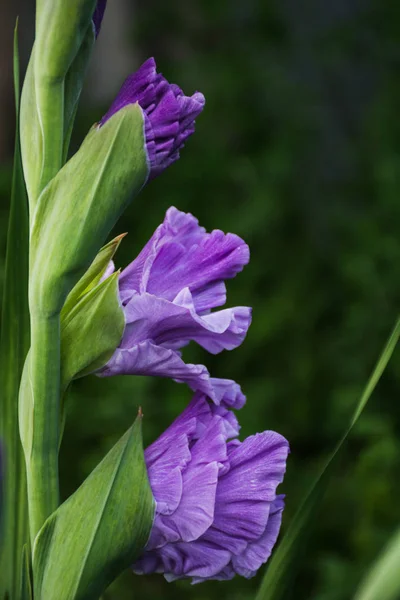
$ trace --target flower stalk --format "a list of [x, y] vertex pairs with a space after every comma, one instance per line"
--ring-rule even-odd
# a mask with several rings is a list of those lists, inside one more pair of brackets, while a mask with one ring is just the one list
[[60, 417], [59, 413], [60, 377], [60, 334], [59, 315], [45, 315], [34, 313], [31, 308], [31, 348], [27, 359], [21, 384], [20, 401], [20, 430], [25, 453], [27, 471], [29, 516], [31, 537], [32, 542], [47, 518], [57, 507], [59, 503], [58, 461]]

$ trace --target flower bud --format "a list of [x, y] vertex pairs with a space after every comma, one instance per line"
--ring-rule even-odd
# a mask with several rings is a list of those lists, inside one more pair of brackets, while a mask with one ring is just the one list
[[98, 250], [116, 221], [131, 199], [142, 187], [146, 181], [149, 173], [143, 133], [144, 125], [142, 112], [136, 104], [126, 107], [101, 127], [94, 125], [78, 151], [59, 172], [41, 194], [33, 217], [31, 229], [31, 274], [30, 301], [31, 309], [49, 313], [59, 312], [68, 294], [95, 258]]

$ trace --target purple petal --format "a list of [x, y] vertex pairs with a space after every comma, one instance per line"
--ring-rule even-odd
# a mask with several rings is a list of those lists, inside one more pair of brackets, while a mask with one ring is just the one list
[[121, 343], [121, 348], [128, 349], [146, 340], [150, 340], [157, 345], [161, 345], [170, 349], [178, 349], [184, 346], [190, 341], [194, 341], [210, 352], [215, 354], [225, 350], [232, 350], [241, 344], [246, 334], [251, 321], [251, 310], [246, 307], [238, 307], [211, 313], [202, 317], [197, 315], [192, 304], [190, 292], [187, 288], [173, 303], [147, 293], [141, 294], [134, 293], [131, 299], [125, 307], [126, 328]]
[[172, 206], [167, 212], [164, 222], [156, 231], [137, 259], [123, 271], [120, 280], [121, 299], [124, 303], [133, 291], [145, 291], [172, 301], [185, 287], [189, 288], [197, 312], [201, 313], [224, 304], [226, 300], [226, 288], [223, 280], [234, 277], [249, 262], [249, 249], [242, 239], [233, 234], [225, 234], [217, 229], [208, 235], [191, 214], [182, 213]]
[[182, 543], [168, 544], [159, 551], [145, 553], [142, 558], [133, 565], [134, 572], [139, 573], [163, 572], [167, 581], [172, 581], [179, 578], [188, 577], [195, 577], [210, 578], [223, 570], [228, 565], [231, 556], [230, 553], [205, 542], [200, 541], [192, 544]]
[[221, 476], [217, 490], [215, 515], [213, 524], [204, 536], [205, 540], [218, 545], [230, 551], [234, 555], [240, 555], [244, 553], [249, 542], [258, 541], [265, 531], [269, 520], [271, 503], [275, 502], [277, 485], [282, 481], [286, 466], [286, 459], [288, 452], [288, 445], [286, 439], [274, 432], [265, 432], [248, 438], [242, 443], [234, 447], [228, 454], [230, 467], [229, 471]]
[[[129, 299], [134, 291], [139, 292], [143, 292], [148, 291], [147, 286], [153, 263], [158, 253], [164, 244], [174, 241], [178, 245], [184, 247], [187, 251], [193, 245], [198, 244], [206, 232], [204, 228], [199, 226], [198, 221], [193, 215], [179, 211], [174, 207], [170, 207], [167, 211], [164, 221], [156, 230], [152, 236], [138, 256], [127, 268], [122, 271], [119, 282], [121, 299], [124, 303]], [[173, 300], [181, 288], [171, 294], [166, 299]]]
[[[145, 450], [145, 457], [149, 479], [153, 492], [154, 497], [157, 501], [157, 512], [165, 515], [172, 514], [177, 508], [182, 496], [182, 471], [191, 460], [191, 454], [189, 448], [189, 439], [187, 433], [182, 433], [174, 436], [172, 441], [170, 438], [168, 446], [162, 437]], [[195, 426], [195, 422], [193, 419], [190, 425]]]
[[102, 276], [100, 280], [102, 282], [115, 272], [115, 266], [113, 261], [111, 260], [108, 264], [105, 271]]
[[92, 19], [94, 27], [95, 33], [95, 37], [97, 38], [100, 32], [101, 27], [107, 2], [107, 0], [97, 0], [97, 2], [95, 10]]
[[247, 578], [253, 577], [261, 566], [267, 561], [277, 540], [279, 534], [284, 506], [283, 495], [277, 497], [271, 506], [268, 522], [265, 530], [263, 534], [258, 540], [249, 543], [244, 552], [238, 556], [232, 557], [232, 567], [236, 573]]
[[210, 398], [214, 399], [214, 393], [209, 374], [206, 368], [202, 365], [185, 364], [177, 352], [154, 344], [147, 340], [128, 349], [118, 348], [110, 360], [96, 375], [105, 377], [116, 375], [140, 375], [166, 377], [174, 379], [178, 382], [186, 384], [195, 391], [199, 390], [206, 394]]
[[[218, 479], [219, 465], [227, 460], [226, 447], [223, 423], [220, 418], [216, 418], [200, 439], [195, 442], [191, 449], [191, 459], [182, 471], [182, 493], [178, 505], [174, 511], [160, 514], [159, 503], [164, 507], [167, 495], [161, 486], [154, 488], [152, 482], [151, 475], [149, 475], [153, 493], [157, 504], [157, 511], [150, 540], [147, 547], [150, 551], [169, 542], [176, 542], [181, 541], [190, 542], [197, 539], [209, 528], [213, 521], [214, 515], [215, 497]], [[151, 469], [152, 474], [162, 466], [153, 461]], [[161, 468], [162, 473], [157, 474], [157, 482], [162, 480], [162, 474], [166, 474], [165, 468]], [[172, 439], [170, 443], [175, 443]]]
[[[230, 471], [220, 481], [218, 492], [219, 498], [223, 499], [225, 505], [240, 502], [252, 502], [264, 504], [275, 500], [277, 486], [282, 482], [286, 468], [286, 461], [289, 451], [288, 441], [278, 433], [271, 431], [267, 431], [246, 438], [241, 444], [237, 446], [229, 453]], [[242, 485], [245, 480], [247, 482], [246, 486]]]
[[240, 385], [235, 382], [235, 381], [227, 379], [211, 378], [211, 384], [212, 384], [216, 400], [215, 399], [216, 404], [224, 405], [229, 408], [238, 409], [242, 408], [246, 402], [246, 398], [242, 392]]

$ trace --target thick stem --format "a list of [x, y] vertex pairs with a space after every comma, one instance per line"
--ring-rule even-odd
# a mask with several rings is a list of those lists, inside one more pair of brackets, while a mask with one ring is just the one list
[[32, 542], [45, 521], [58, 506], [59, 502], [58, 459], [60, 417], [59, 412], [60, 378], [60, 336], [59, 315], [44, 316], [31, 313], [31, 345], [28, 370], [29, 386], [24, 386], [21, 394], [29, 394], [28, 402], [31, 410], [20, 416], [20, 420], [26, 418], [31, 421], [26, 428], [21, 427], [21, 433], [24, 444], [26, 460], [28, 488], [28, 498], [31, 538]]

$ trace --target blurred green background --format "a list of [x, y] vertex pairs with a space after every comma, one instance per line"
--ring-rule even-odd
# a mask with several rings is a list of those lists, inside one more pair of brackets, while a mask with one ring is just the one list
[[[206, 108], [179, 162], [145, 189], [121, 220], [115, 233], [129, 232], [118, 254], [117, 265], [124, 266], [133, 259], [172, 204], [197, 216], [203, 226], [235, 232], [248, 241], [253, 255], [249, 267], [228, 285], [228, 305], [247, 304], [254, 306], [254, 321], [242, 348], [213, 357], [196, 347], [185, 350], [187, 360], [206, 364], [214, 376], [237, 379], [249, 399], [239, 416], [244, 437], [262, 429], [276, 429], [290, 440], [291, 452], [286, 479], [280, 490], [288, 495], [283, 526], [284, 530], [315, 474], [347, 424], [352, 409], [397, 316], [400, 303], [400, 122], [397, 114], [400, 103], [400, 12], [397, 0], [278, 0], [195, 0], [166, 3], [161, 0], [110, 0], [78, 118], [73, 142], [76, 148], [91, 124], [102, 116], [126, 75], [153, 54], [162, 73], [189, 93], [200, 89], [207, 98]], [[350, 598], [364, 572], [400, 521], [400, 356], [397, 351], [377, 391], [344, 451], [298, 566], [298, 576], [290, 574], [292, 585], [288, 596], [300, 600], [345, 600]], [[74, 385], [61, 455], [62, 495], [70, 494], [132, 422], [139, 405], [143, 406], [145, 443], [150, 443], [176, 416], [191, 396], [184, 386], [168, 381], [125, 377], [105, 380], [90, 376]], [[0, 110], [0, 233], [2, 278], [9, 195], [13, 119], [10, 51], [14, 14], [20, 13], [22, 62], [26, 63], [32, 36], [33, 2], [4, 0], [0, 9]], [[161, 576], [137, 577], [127, 574], [107, 593], [109, 599], [251, 599], [261, 574], [256, 579], [191, 586], [186, 582], [167, 584]]]

